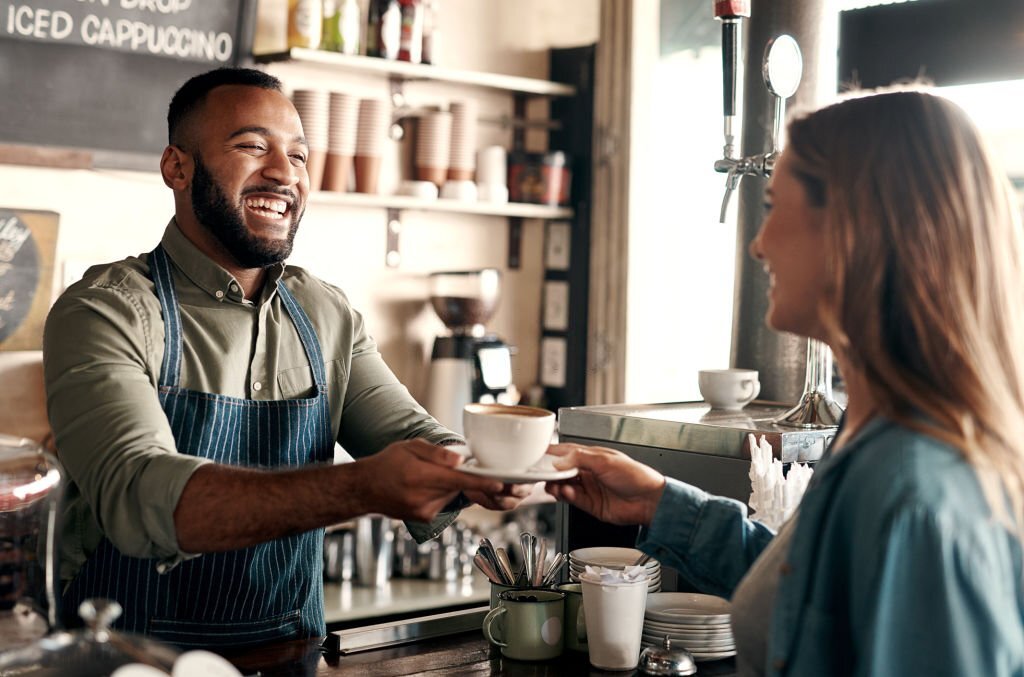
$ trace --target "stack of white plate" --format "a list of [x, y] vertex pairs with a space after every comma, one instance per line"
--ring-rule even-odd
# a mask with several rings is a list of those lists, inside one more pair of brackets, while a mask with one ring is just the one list
[[[644, 553], [636, 549], [620, 547], [591, 547], [574, 550], [569, 553], [569, 574], [571, 582], [579, 582], [580, 574], [584, 573], [586, 566], [621, 570], [634, 564]], [[646, 562], [645, 567], [649, 584], [648, 593], [658, 592], [661, 588], [661, 564], [655, 560], [651, 559]]]
[[735, 655], [735, 644], [730, 623], [730, 603], [723, 598], [695, 593], [660, 592], [648, 594], [642, 638], [644, 645], [663, 645], [665, 637], [669, 637], [674, 646], [681, 646], [691, 653], [696, 661], [717, 660]]

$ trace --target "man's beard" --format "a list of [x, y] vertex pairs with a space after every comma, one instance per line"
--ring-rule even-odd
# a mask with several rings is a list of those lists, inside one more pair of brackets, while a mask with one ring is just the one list
[[244, 268], [262, 268], [284, 261], [291, 253], [294, 239], [301, 216], [298, 199], [293, 191], [271, 186], [262, 186], [249, 189], [244, 193], [274, 193], [291, 198], [291, 224], [287, 238], [280, 240], [259, 238], [251, 233], [245, 223], [241, 205], [232, 205], [228, 198], [202, 161], [197, 153], [194, 158], [195, 166], [191, 189], [191, 197], [193, 210], [198, 221], [217, 238], [231, 256]]

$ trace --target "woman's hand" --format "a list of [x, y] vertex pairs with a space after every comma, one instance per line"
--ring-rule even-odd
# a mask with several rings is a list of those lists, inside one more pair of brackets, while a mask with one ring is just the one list
[[665, 477], [650, 467], [633, 460], [621, 452], [601, 447], [589, 447], [573, 444], [560, 444], [549, 447], [549, 453], [559, 457], [554, 464], [559, 469], [578, 467], [580, 472], [576, 477], [560, 482], [548, 482], [546, 491], [558, 499], [565, 501], [608, 523], [625, 525], [638, 524], [649, 527], [665, 487]]

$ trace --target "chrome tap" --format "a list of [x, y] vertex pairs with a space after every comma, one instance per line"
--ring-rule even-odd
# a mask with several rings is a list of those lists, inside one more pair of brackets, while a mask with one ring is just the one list
[[[782, 35], [770, 41], [766, 47], [762, 74], [766, 87], [774, 96], [774, 115], [770, 150], [766, 153], [742, 157], [734, 157], [734, 137], [732, 133], [732, 126], [735, 116], [735, 76], [726, 76], [725, 136], [724, 157], [714, 163], [714, 171], [727, 174], [725, 192], [720, 212], [720, 222], [725, 222], [728, 205], [732, 194], [738, 186], [742, 177], [748, 175], [769, 178], [779, 157], [781, 145], [780, 139], [785, 115], [785, 100], [795, 92], [802, 74], [802, 59], [800, 49], [795, 40], [790, 35]], [[726, 47], [725, 26], [723, 22], [723, 54], [734, 47]], [[725, 68], [730, 61], [735, 65], [735, 59], [722, 59]]]

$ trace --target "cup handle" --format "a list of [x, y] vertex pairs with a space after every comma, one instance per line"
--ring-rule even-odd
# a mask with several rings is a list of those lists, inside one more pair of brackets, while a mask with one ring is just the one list
[[587, 634], [585, 622], [584, 607], [582, 598], [578, 608], [576, 623], [576, 627], [577, 639], [580, 644], [587, 644]]
[[507, 643], [498, 639], [496, 639], [492, 631], [492, 626], [499, 616], [507, 612], [507, 608], [503, 606], [498, 606], [487, 613], [482, 625], [483, 633], [489, 642], [499, 647], [508, 647]]
[[750, 395], [737, 399], [737, 402], [749, 402], [755, 399], [758, 395], [760, 391], [760, 382], [749, 379], [745, 379], [742, 383], [745, 389], [749, 389], [751, 391]]

